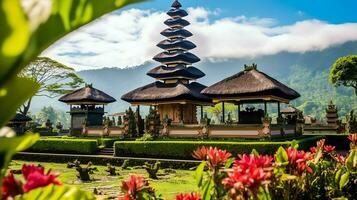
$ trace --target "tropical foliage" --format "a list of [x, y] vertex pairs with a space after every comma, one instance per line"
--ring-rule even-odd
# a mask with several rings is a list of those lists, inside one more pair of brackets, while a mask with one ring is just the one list
[[357, 55], [352, 55], [348, 56], [342, 57], [336, 60], [336, 61], [332, 66], [330, 72], [329, 78], [330, 82], [336, 86], [340, 86], [341, 85], [354, 88], [355, 89], [355, 93], [357, 96]]

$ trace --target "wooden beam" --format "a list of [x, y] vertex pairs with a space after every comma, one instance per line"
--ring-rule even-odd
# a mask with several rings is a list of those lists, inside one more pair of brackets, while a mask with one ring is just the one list
[[264, 111], [265, 117], [267, 114], [267, 103], [268, 102], [264, 101]]
[[225, 104], [223, 100], [222, 105], [222, 123], [225, 123]]
[[201, 112], [201, 121], [203, 118], [203, 106], [201, 104], [200, 108]]

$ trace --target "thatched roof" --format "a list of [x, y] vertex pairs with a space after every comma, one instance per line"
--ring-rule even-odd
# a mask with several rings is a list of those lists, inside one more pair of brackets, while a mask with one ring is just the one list
[[187, 20], [180, 18], [169, 18], [171, 19], [166, 19], [168, 20], [164, 21], [164, 24], [172, 28], [173, 27], [178, 27], [176, 26], [183, 27], [190, 25], [190, 24]]
[[289, 106], [285, 108], [282, 110], [281, 111], [282, 114], [291, 114], [301, 112], [300, 110], [296, 108], [291, 105], [289, 105]]
[[20, 113], [16, 113], [16, 115], [9, 121], [13, 123], [16, 122], [25, 122], [32, 121], [32, 118], [31, 118], [26, 115]]
[[189, 31], [185, 29], [181, 28], [183, 29], [176, 29], [168, 28], [164, 30], [160, 33], [160, 34], [166, 37], [185, 37], [183, 38], [191, 37], [193, 34]]
[[208, 102], [212, 102], [209, 98], [205, 96], [200, 93], [206, 86], [196, 82], [193, 82], [189, 84], [175, 83], [170, 84], [161, 82], [158, 81], [136, 89], [122, 96], [121, 99], [128, 102], [132, 103], [137, 102], [161, 102], [184, 101], [191, 101]]
[[92, 85], [86, 85], [86, 86], [80, 89], [74, 91], [61, 97], [59, 101], [67, 103], [82, 103], [80, 102], [89, 103], [93, 103], [104, 104], [111, 103], [116, 101], [114, 98], [100, 90], [93, 88]]
[[156, 61], [167, 64], [183, 63], [188, 64], [196, 63], [197, 62], [201, 60], [195, 55], [189, 52], [182, 53], [178, 52], [173, 53], [163, 52], [158, 54], [153, 58]]
[[175, 50], [179, 49], [187, 51], [188, 50], [194, 49], [197, 46], [191, 42], [187, 40], [179, 40], [173, 41], [166, 39], [157, 44], [157, 46], [161, 48], [166, 50], [175, 49]]
[[188, 14], [185, 10], [179, 9], [170, 9], [167, 13], [169, 16], [174, 17], [184, 17], [188, 15]]
[[217, 83], [213, 84], [212, 86], [208, 87], [202, 91], [202, 94], [212, 97], [221, 98], [238, 98], [247, 97], [272, 96], [289, 100], [293, 100], [301, 96], [299, 93], [266, 74], [255, 69], [248, 69], [240, 72]]
[[177, 0], [176, 0], [172, 3], [171, 7], [178, 9], [178, 8], [182, 7], [181, 3]]
[[162, 79], [175, 78], [175, 77], [186, 78], [190, 80], [200, 78], [206, 75], [200, 70], [192, 66], [188, 67], [187, 66], [178, 64], [176, 67], [169, 67], [162, 65], [159, 66], [154, 68], [146, 74], [154, 78]]

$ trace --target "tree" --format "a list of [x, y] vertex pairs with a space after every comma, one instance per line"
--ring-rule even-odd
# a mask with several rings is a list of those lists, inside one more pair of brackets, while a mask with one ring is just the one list
[[357, 96], [357, 55], [351, 55], [343, 57], [342, 57], [336, 60], [334, 64], [332, 66], [330, 72], [329, 79], [331, 83], [337, 87], [342, 85], [348, 87], [352, 87], [355, 89], [355, 93]]
[[[34, 96], [43, 96], [51, 98], [58, 97], [58, 96], [72, 91], [77, 88], [85, 82], [75, 73], [73, 68], [69, 67], [47, 57], [38, 57], [38, 58], [25, 67], [19, 75], [21, 77], [26, 77], [33, 80], [40, 84], [40, 88]], [[19, 110], [19, 112], [26, 115], [30, 109], [31, 103], [33, 97], [31, 97], [22, 106]]]

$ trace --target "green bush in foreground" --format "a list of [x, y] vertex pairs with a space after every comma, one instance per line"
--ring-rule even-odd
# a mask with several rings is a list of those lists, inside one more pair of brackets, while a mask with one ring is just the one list
[[98, 143], [96, 140], [82, 139], [58, 139], [54, 138], [52, 139], [41, 139], [36, 142], [29, 150], [29, 151], [36, 152], [41, 152], [62, 153], [69, 153], [88, 154], [92, 154], [96, 153], [98, 145]]
[[[233, 154], [250, 153], [254, 149], [264, 154], [272, 154], [281, 146], [286, 147], [290, 145], [292, 141], [277, 142], [265, 141], [243, 142], [215, 141], [206, 141], [203, 140], [199, 141], [118, 141], [114, 143], [115, 156], [129, 156], [148, 157], [171, 158], [186, 159], [190, 159], [193, 157], [191, 155], [193, 151], [199, 147], [204, 146], [210, 146], [225, 149]], [[297, 141], [301, 149], [306, 149], [314, 144], [316, 140], [321, 139], [320, 135], [315, 137], [311, 137], [298, 140]]]

